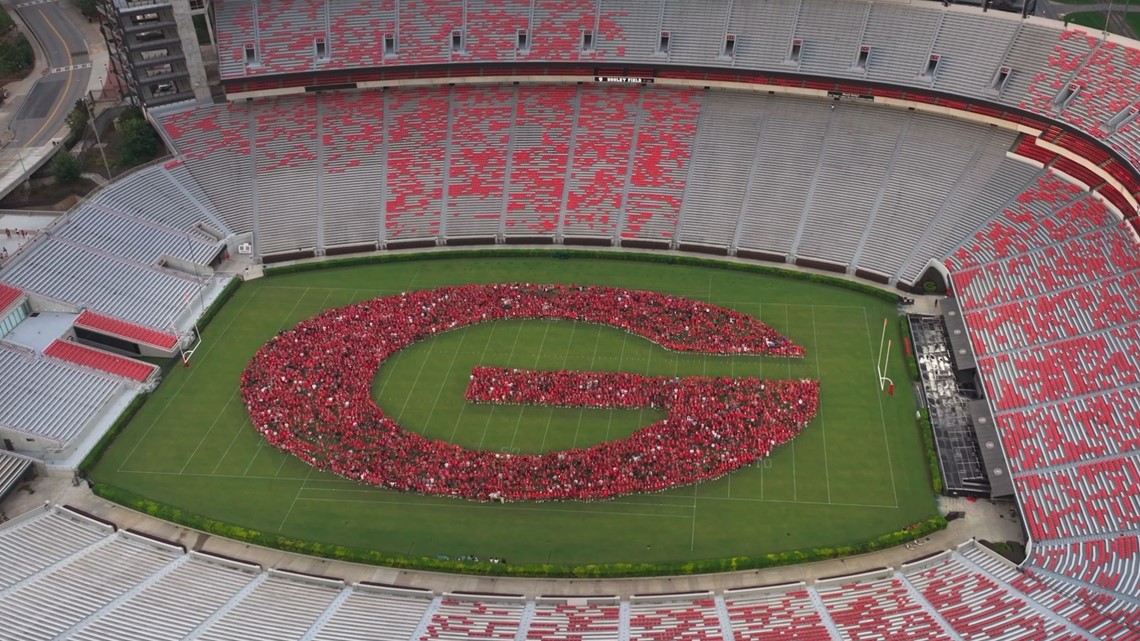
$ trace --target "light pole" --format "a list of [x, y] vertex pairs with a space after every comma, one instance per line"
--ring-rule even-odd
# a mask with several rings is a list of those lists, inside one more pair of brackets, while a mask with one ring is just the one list
[[96, 142], [101, 154], [108, 181], [112, 179], [111, 173], [103, 145], [102, 145], [94, 112], [94, 98], [89, 91], [84, 97], [83, 102], [88, 112], [91, 123], [95, 136]]

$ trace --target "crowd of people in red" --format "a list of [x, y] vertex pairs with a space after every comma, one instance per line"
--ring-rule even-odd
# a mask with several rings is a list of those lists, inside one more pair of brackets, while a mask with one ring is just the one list
[[530, 455], [471, 450], [404, 430], [370, 399], [371, 383], [380, 364], [399, 349], [437, 333], [485, 321], [525, 318], [556, 318], [615, 326], [674, 350], [716, 353], [748, 353], [803, 356], [803, 349], [751, 317], [704, 303], [650, 292], [586, 286], [511, 284], [459, 286], [405, 293], [328, 311], [276, 336], [259, 351], [242, 375], [242, 395], [254, 425], [272, 444], [321, 469], [362, 482], [404, 491], [481, 500], [598, 500], [631, 493], [651, 492], [719, 477], [768, 454], [772, 448], [794, 437], [817, 411], [819, 385], [814, 381], [764, 381], [755, 379], [667, 378], [620, 374], [541, 372], [475, 368], [468, 390], [469, 401], [620, 407], [653, 406], [668, 408], [666, 418], [623, 439], [585, 448]]

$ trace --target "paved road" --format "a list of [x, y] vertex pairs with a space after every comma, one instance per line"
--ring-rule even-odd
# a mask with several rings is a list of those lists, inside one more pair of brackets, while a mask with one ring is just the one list
[[33, 3], [25, 2], [14, 5], [16, 12], [39, 43], [47, 60], [39, 61], [38, 67], [46, 67], [38, 81], [24, 100], [9, 126], [15, 133], [15, 140], [22, 146], [38, 146], [47, 144], [63, 125], [67, 115], [77, 100], [81, 99], [87, 90], [91, 69], [87, 43], [82, 32], [73, 22], [75, 12], [69, 7], [62, 7], [60, 3], [68, 0], [54, 0], [49, 2]]

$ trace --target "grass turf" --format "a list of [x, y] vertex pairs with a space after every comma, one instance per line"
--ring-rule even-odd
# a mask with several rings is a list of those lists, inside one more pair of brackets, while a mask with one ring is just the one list
[[[883, 318], [897, 318], [893, 304], [852, 291], [790, 279], [707, 268], [592, 259], [496, 258], [422, 261], [288, 274], [246, 283], [212, 322], [190, 369], [174, 368], [94, 470], [92, 478], [192, 511], [246, 527], [298, 538], [415, 556], [500, 556], [513, 563], [671, 562], [846, 545], [866, 540], [936, 514], [914, 415], [916, 406], [898, 341], [888, 369], [898, 388], [893, 398], [879, 393], [874, 364]], [[765, 460], [714, 482], [604, 502], [490, 505], [396, 493], [362, 485], [318, 471], [266, 444], [250, 425], [238, 391], [240, 373], [257, 348], [276, 332], [323, 310], [382, 295], [446, 284], [519, 281], [585, 283], [654, 290], [708, 301], [754, 315], [807, 348], [807, 358], [797, 360], [752, 356], [726, 357], [671, 353], [616, 329], [556, 321], [503, 321], [446, 333], [403, 350], [381, 367], [373, 391], [381, 406], [409, 429], [467, 446], [496, 450], [534, 452], [586, 445], [624, 436], [659, 417], [651, 410], [597, 410], [465, 404], [462, 394], [471, 366], [478, 364], [525, 368], [630, 371], [658, 374], [817, 378], [821, 381], [821, 412], [800, 436]]]

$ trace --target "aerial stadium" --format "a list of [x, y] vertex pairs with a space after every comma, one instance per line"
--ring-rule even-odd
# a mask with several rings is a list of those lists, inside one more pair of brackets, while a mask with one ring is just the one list
[[97, 17], [114, 75], [162, 139], [168, 154], [98, 188], [24, 245], [0, 267], [0, 490], [9, 495], [0, 529], [0, 639], [354, 639], [1051, 640], [1140, 639], [1140, 235], [1140, 122], [1140, 41], [980, 5], [829, 0], [99, 0]]

